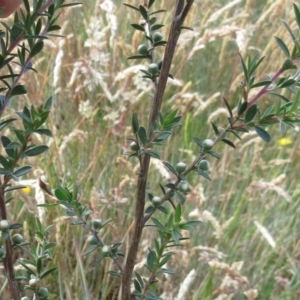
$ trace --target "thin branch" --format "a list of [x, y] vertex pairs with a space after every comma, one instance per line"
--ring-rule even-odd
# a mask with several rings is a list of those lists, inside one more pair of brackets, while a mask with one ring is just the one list
[[[142, 159], [142, 167], [141, 172], [138, 178], [137, 189], [137, 197], [135, 211], [135, 220], [133, 234], [126, 261], [122, 281], [122, 300], [131, 300], [131, 291], [130, 291], [133, 269], [144, 225], [144, 215], [145, 203], [146, 187], [150, 160], [150, 156], [144, 155]], [[189, 0], [184, 7], [185, 0], [177, 0], [175, 10], [166, 48], [163, 62], [153, 101], [152, 107], [149, 120], [151, 125], [152, 124], [155, 128], [159, 113], [162, 103], [166, 85], [174, 53], [180, 33], [180, 28], [194, 0]], [[149, 127], [148, 134], [151, 141], [152, 134]]]

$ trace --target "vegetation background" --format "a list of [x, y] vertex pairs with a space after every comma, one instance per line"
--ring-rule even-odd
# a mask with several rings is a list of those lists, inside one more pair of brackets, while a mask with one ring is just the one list
[[[53, 264], [59, 268], [55, 276], [49, 276], [46, 286], [51, 294], [50, 299], [117, 299], [119, 280], [105, 273], [115, 267], [108, 258], [95, 266], [96, 252], [83, 259], [81, 254], [87, 249], [87, 232], [81, 227], [71, 226], [62, 208], [40, 209], [35, 208], [37, 202], [54, 200], [40, 193], [36, 180], [41, 175], [53, 189], [62, 184], [69, 186], [78, 185], [82, 200], [94, 210], [93, 218], [114, 219], [103, 231], [104, 241], [109, 244], [122, 240], [125, 254], [133, 218], [136, 166], [134, 160], [127, 160], [123, 153], [130, 146], [124, 137], [131, 134], [130, 117], [133, 110], [146, 123], [151, 86], [141, 78], [139, 61], [127, 61], [126, 57], [135, 54], [139, 44], [144, 43], [142, 33], [135, 33], [129, 24], [138, 21], [138, 14], [122, 5], [120, 0], [88, 0], [80, 7], [65, 9], [60, 15], [61, 33], [65, 38], [50, 38], [44, 50], [44, 55], [37, 58], [33, 66], [39, 73], [28, 72], [24, 79], [29, 91], [25, 99], [21, 97], [11, 105], [23, 107], [23, 100], [36, 105], [52, 94], [54, 100], [54, 107], [48, 124], [54, 136], [45, 142], [51, 147], [48, 153], [31, 161], [36, 170], [26, 183], [29, 187], [16, 194], [19, 200], [11, 203], [9, 209], [12, 218], [24, 226], [25, 240], [29, 241], [35, 230], [34, 215], [39, 215], [45, 224], [55, 224], [48, 239], [57, 243]], [[300, 190], [299, 171], [300, 149], [298, 128], [290, 128], [283, 137], [278, 128], [273, 127], [274, 136], [270, 143], [265, 143], [254, 133], [245, 134], [242, 141], [235, 141], [237, 151], [222, 145], [216, 145], [216, 151], [222, 154], [221, 161], [211, 160], [211, 183], [197, 176], [187, 178], [192, 188], [185, 207], [185, 217], [203, 221], [182, 250], [178, 250], [169, 267], [176, 269], [176, 275], [164, 277], [160, 285], [162, 299], [300, 299], [300, 207], [298, 201]], [[166, 145], [160, 154], [162, 159], [168, 159], [174, 164], [180, 161], [191, 162], [198, 151], [192, 135], [203, 139], [214, 136], [209, 124], [213, 119], [221, 127], [228, 113], [221, 100], [224, 95], [229, 103], [236, 104], [243, 74], [238, 54], [267, 56], [257, 72], [258, 77], [275, 72], [285, 59], [272, 36], [279, 36], [289, 45], [289, 39], [281, 22], [281, 18], [293, 26], [292, 0], [249, 0], [219, 1], [197, 0], [194, 5], [185, 26], [194, 27], [194, 32], [184, 31], [180, 39], [172, 70], [175, 80], [170, 80], [165, 97], [164, 111], [170, 111], [178, 106], [183, 118], [183, 126]], [[161, 177], [166, 183], [172, 177], [159, 161], [153, 160], [151, 166], [151, 190], [159, 192], [158, 181]], [[163, 21], [162, 33], [166, 36], [172, 11], [170, 1], [156, 0], [156, 9], [169, 9]], [[141, 269], [154, 231], [145, 230], [138, 260]], [[259, 102], [260, 107], [277, 100], [270, 96]], [[4, 285], [0, 291], [0, 298], [5, 300]], [[183, 281], [187, 291], [178, 290]], [[128, 3], [137, 5], [139, 1], [130, 0]]]

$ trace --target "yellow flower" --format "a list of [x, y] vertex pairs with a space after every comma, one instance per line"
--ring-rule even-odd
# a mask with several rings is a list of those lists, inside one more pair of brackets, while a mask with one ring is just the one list
[[280, 138], [278, 141], [278, 143], [279, 145], [284, 147], [292, 144], [292, 140], [288, 138], [282, 137], [284, 138]]
[[25, 186], [27, 187], [22, 188], [22, 191], [26, 193], [27, 194], [29, 194], [31, 191], [31, 187], [29, 186]]

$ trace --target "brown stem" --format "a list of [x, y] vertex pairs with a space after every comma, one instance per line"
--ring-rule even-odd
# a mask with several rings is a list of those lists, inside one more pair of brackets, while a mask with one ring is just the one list
[[[150, 156], [144, 155], [141, 165], [141, 173], [139, 176], [137, 186], [137, 199], [135, 209], [135, 220], [133, 233], [124, 269], [122, 281], [122, 300], [131, 300], [131, 294], [130, 290], [133, 270], [136, 257], [144, 225], [144, 219], [145, 199], [147, 179], [150, 160]], [[173, 19], [165, 52], [164, 59], [153, 101], [153, 103], [150, 115], [149, 121], [155, 126], [161, 106], [173, 56], [180, 33], [180, 28], [194, 0], [187, 0], [187, 4], [185, 5], [185, 0], [177, 0]], [[149, 136], [151, 140], [151, 133], [149, 130]]]
[[[12, 257], [13, 257], [12, 253], [13, 251], [9, 237], [5, 242], [5, 248], [6, 252], [5, 257], [3, 261], [4, 268], [6, 276], [10, 290], [10, 293], [13, 300], [20, 300], [21, 298], [21, 294], [20, 296], [18, 285], [16, 279], [15, 281], [14, 265]], [[0, 209], [1, 219], [3, 220], [7, 220], [7, 213], [6, 209], [5, 200], [4, 188], [2, 187], [0, 190]]]

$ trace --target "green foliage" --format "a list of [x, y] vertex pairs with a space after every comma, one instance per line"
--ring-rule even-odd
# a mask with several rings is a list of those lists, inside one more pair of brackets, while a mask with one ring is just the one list
[[[131, 114], [132, 137], [128, 137], [130, 151], [124, 153], [130, 158], [130, 163], [138, 165], [137, 178], [137, 196], [131, 196], [131, 206], [136, 202], [135, 220], [129, 241], [130, 246], [127, 252], [127, 261], [124, 261], [122, 251], [123, 240], [118, 236], [112, 236], [119, 241], [112, 243], [110, 233], [115, 227], [120, 231], [123, 224], [116, 223], [118, 211], [113, 209], [114, 218], [93, 219], [93, 211], [90, 204], [80, 194], [81, 187], [72, 183], [73, 188], [66, 188], [64, 180], [53, 193], [42, 186], [41, 189], [55, 199], [56, 203], [41, 203], [40, 207], [54, 208], [58, 211], [62, 206], [71, 223], [74, 232], [79, 232], [82, 227], [88, 236], [81, 244], [83, 248], [84, 263], [90, 259], [104, 267], [109, 258], [113, 263], [114, 268], [107, 273], [123, 280], [129, 278], [128, 290], [132, 279], [134, 283], [133, 295], [138, 299], [162, 299], [158, 296], [160, 280], [163, 274], [175, 274], [173, 270], [165, 265], [172, 263], [172, 259], [176, 254], [173, 249], [182, 248], [186, 239], [181, 231], [193, 231], [195, 226], [199, 225], [197, 221], [185, 221], [182, 209], [188, 205], [187, 196], [193, 189], [192, 171], [209, 181], [216, 178], [218, 174], [215, 168], [211, 168], [211, 156], [220, 159], [218, 142], [222, 142], [235, 150], [237, 143], [232, 141], [232, 137], [242, 139], [239, 135], [253, 131], [266, 142], [272, 141], [270, 127], [275, 124], [279, 124], [281, 133], [285, 133], [288, 127], [294, 127], [299, 121], [299, 71], [292, 74], [284, 73], [288, 70], [298, 69], [294, 61], [300, 58], [298, 39], [286, 22], [283, 23], [295, 46], [290, 50], [282, 38], [275, 37], [275, 41], [286, 57], [280, 69], [264, 80], [257, 81], [259, 70], [265, 59], [258, 55], [250, 56], [245, 61], [240, 54], [241, 66], [244, 77], [237, 92], [229, 99], [222, 98], [228, 114], [219, 127], [217, 121], [211, 122], [213, 137], [203, 139], [192, 137], [198, 152], [192, 154], [193, 159], [189, 164], [178, 162], [180, 157], [170, 158], [165, 156], [165, 149], [173, 144], [174, 134], [182, 124], [181, 107], [164, 114], [164, 106], [155, 102], [163, 76], [172, 77], [167, 69], [173, 54], [165, 53], [164, 60], [155, 60], [155, 54], [165, 46], [173, 43], [172, 34], [178, 37], [182, 29], [190, 29], [177, 20], [185, 14], [179, 14], [174, 20], [175, 31], [170, 33], [168, 42], [164, 40], [164, 29], [157, 16], [165, 10], [152, 10], [156, 1], [151, 0], [145, 5], [136, 6], [125, 4], [143, 21], [130, 24], [135, 31], [143, 33], [143, 40], [138, 42], [137, 53], [131, 56], [127, 60], [146, 60], [145, 69], [140, 70], [144, 79], [150, 79], [149, 83], [153, 88], [153, 94], [149, 98], [154, 101], [149, 104], [153, 109], [147, 122], [136, 111]], [[45, 48], [45, 40], [50, 36], [52, 31], [58, 30], [56, 10], [73, 4], [64, 4], [64, 0], [52, 2], [45, 6], [45, 1], [34, 1], [34, 10], [30, 12], [29, 1], [24, 0], [26, 13], [17, 14], [11, 28], [5, 24], [6, 32], [0, 35], [2, 51], [0, 58], [0, 68], [7, 68], [7, 75], [0, 75], [1, 86], [0, 111], [1, 117], [9, 104], [27, 93], [27, 87], [19, 82], [21, 77], [27, 72], [33, 71], [33, 59]], [[43, 106], [25, 105], [22, 111], [15, 111], [19, 119], [10, 118], [0, 122], [1, 140], [4, 152], [0, 155], [1, 197], [2, 206], [16, 199], [10, 193], [15, 189], [22, 189], [23, 185], [15, 186], [9, 185], [11, 180], [17, 181], [31, 172], [32, 167], [26, 164], [20, 165], [23, 160], [41, 155], [48, 150], [48, 146], [34, 143], [36, 134], [46, 137], [52, 137], [51, 131], [45, 127], [52, 105], [51, 96]], [[32, 291], [35, 299], [47, 299], [49, 295], [48, 289], [41, 285], [41, 280], [54, 272], [57, 268], [46, 265], [53, 260], [53, 249], [57, 246], [49, 240], [51, 226], [44, 226], [36, 217], [36, 243], [25, 243], [22, 234], [11, 234], [11, 230], [19, 229], [22, 225], [18, 223], [9, 224], [6, 211], [1, 214], [1, 231], [4, 243], [0, 248], [0, 259], [5, 262], [7, 251], [5, 247], [22, 250], [29, 258], [19, 260], [26, 273], [17, 274], [16, 279], [26, 281], [25, 289]], [[140, 235], [146, 227], [157, 230], [149, 243], [145, 267], [142, 271], [136, 271], [134, 276], [130, 260], [135, 261], [140, 244]], [[148, 177], [150, 158], [161, 160], [165, 159], [162, 163], [171, 175], [167, 183], [155, 174]], [[240, 201], [227, 237], [234, 235], [234, 231], [243, 217], [242, 210], [246, 210]], [[207, 292], [206, 297], [213, 294], [213, 271], [207, 271], [201, 288]], [[264, 298], [269, 298], [274, 287], [274, 281], [270, 281], [262, 294]], [[300, 15], [298, 7], [294, 5], [296, 21], [300, 29]], [[270, 100], [263, 104], [260, 100], [267, 95], [276, 96]], [[198, 134], [207, 136], [211, 134], [202, 129]], [[13, 62], [20, 66], [19, 74], [13, 67]], [[231, 172], [238, 178], [238, 172], [241, 168], [239, 164], [238, 169]], [[180, 0], [174, 16], [180, 12]], [[269, 271], [273, 258], [265, 266]], [[188, 5], [194, 1], [187, 1], [184, 11], [188, 10]], [[123, 298], [128, 300], [128, 295], [122, 291]], [[287, 96], [283, 91], [289, 91], [293, 96]], [[177, 156], [178, 149], [174, 148], [172, 152]], [[145, 204], [145, 195], [148, 195], [149, 202]], [[205, 227], [201, 226], [199, 232], [205, 232]], [[2, 129], [11, 128], [8, 134]], [[16, 54], [11, 53], [18, 46]], [[121, 170], [117, 165], [115, 173]], [[154, 182], [146, 186], [150, 179]]]

